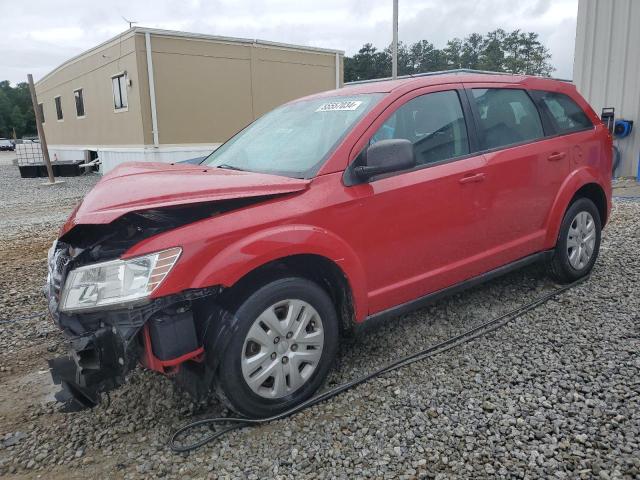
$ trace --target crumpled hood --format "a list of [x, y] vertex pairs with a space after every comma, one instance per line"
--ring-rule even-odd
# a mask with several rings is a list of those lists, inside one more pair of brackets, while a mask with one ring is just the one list
[[214, 168], [197, 165], [134, 162], [121, 165], [103, 177], [76, 207], [61, 230], [61, 236], [79, 224], [106, 224], [129, 212], [196, 203], [282, 194], [300, 191], [306, 188], [310, 181], [279, 176]]

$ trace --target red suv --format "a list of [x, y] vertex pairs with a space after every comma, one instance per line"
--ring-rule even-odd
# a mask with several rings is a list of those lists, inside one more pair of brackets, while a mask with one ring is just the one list
[[612, 137], [572, 84], [547, 79], [484, 74], [447, 74], [355, 85], [293, 101], [257, 119], [197, 165], [129, 163], [105, 176], [74, 210], [50, 251], [47, 291], [51, 314], [71, 341], [72, 355], [50, 361], [53, 378], [65, 386], [60, 395], [86, 407], [96, 403], [101, 392], [117, 387], [138, 363], [171, 377], [199, 399], [215, 391], [223, 402], [242, 415], [261, 417], [290, 408], [311, 396], [327, 377], [342, 334], [365, 322], [407, 312], [435, 299], [535, 261], [546, 261], [556, 279], [567, 283], [588, 274], [597, 258], [602, 227], [610, 215]]

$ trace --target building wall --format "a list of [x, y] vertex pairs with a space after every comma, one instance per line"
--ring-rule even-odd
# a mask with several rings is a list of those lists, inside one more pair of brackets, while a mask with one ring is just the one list
[[[141, 84], [146, 83], [146, 78], [139, 78], [136, 48], [140, 48], [139, 41], [132, 32], [125, 32], [121, 37], [71, 61], [52, 72], [37, 82], [36, 89], [38, 100], [43, 106], [45, 120], [44, 128], [48, 143], [52, 146], [67, 146], [80, 145], [87, 146], [110, 145], [143, 145], [145, 141], [143, 130], [143, 112], [141, 106]], [[128, 104], [127, 111], [114, 112], [111, 76], [125, 70], [133, 85], [127, 88]], [[83, 88], [83, 94], [85, 114], [84, 118], [77, 118], [74, 95], [74, 89]], [[61, 96], [63, 115], [63, 121], [57, 121], [54, 97]]]
[[151, 43], [158, 121], [159, 143], [167, 144], [221, 142], [252, 120], [251, 91], [251, 44], [236, 44], [212, 42], [194, 39], [176, 38], [152, 35]]
[[[254, 118], [261, 116], [275, 107], [296, 98], [327, 90], [336, 89], [336, 63], [335, 54], [296, 51], [282, 48], [253, 44], [252, 88]], [[341, 67], [342, 57], [338, 66]], [[339, 75], [340, 81], [343, 77]]]
[[631, 135], [624, 139], [615, 140], [622, 153], [622, 165], [618, 168], [617, 175], [624, 176], [636, 176], [638, 172], [638, 160], [640, 153], [640, 46], [640, 0], [579, 0], [574, 67], [574, 82], [580, 92], [599, 113], [603, 107], [615, 107], [616, 117], [634, 121], [634, 129]]
[[[220, 143], [261, 115], [279, 105], [296, 98], [336, 87], [336, 59], [334, 53], [315, 52], [251, 42], [231, 42], [192, 38], [183, 38], [151, 34], [151, 47], [155, 84], [159, 139], [160, 144], [179, 144]], [[342, 59], [340, 55], [338, 68], [342, 68]]]

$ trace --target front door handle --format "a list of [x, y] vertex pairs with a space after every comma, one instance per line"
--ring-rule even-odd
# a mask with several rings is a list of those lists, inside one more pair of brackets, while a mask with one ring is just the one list
[[486, 177], [486, 173], [477, 173], [475, 174], [469, 175], [464, 177], [459, 180], [459, 183], [463, 184], [470, 183], [479, 182], [483, 181]]
[[558, 161], [564, 159], [566, 156], [566, 152], [555, 152], [550, 155], [549, 154], [548, 160], [551, 161]]

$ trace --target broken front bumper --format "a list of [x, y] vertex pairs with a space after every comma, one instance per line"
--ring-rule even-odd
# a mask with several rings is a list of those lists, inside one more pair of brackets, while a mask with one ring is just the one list
[[[54, 383], [62, 385], [63, 389], [55, 397], [72, 410], [94, 406], [99, 402], [101, 393], [117, 388], [125, 382], [126, 376], [140, 361], [149, 368], [167, 373], [183, 362], [201, 357], [203, 353], [202, 342], [196, 332], [192, 331], [192, 345], [196, 342], [196, 349], [184, 352], [181, 348], [182, 329], [172, 338], [160, 337], [157, 331], [149, 329], [149, 323], [165, 325], [180, 321], [182, 325], [194, 324], [194, 302], [216, 294], [221, 288], [212, 288], [186, 291], [180, 294], [148, 300], [145, 304], [77, 313], [66, 313], [59, 310], [60, 293], [66, 277], [72, 266], [72, 260], [65, 255], [66, 249], [54, 249], [55, 253], [50, 255], [48, 280], [45, 290], [50, 313], [54, 321], [69, 340], [69, 352], [66, 356], [49, 360], [49, 366]], [[159, 350], [161, 340], [175, 347], [176, 356], [172, 358], [155, 354], [154, 350]], [[154, 333], [159, 344], [154, 347], [152, 339]]]
[[100, 398], [100, 393], [114, 389], [124, 383], [126, 373], [135, 366], [138, 356], [137, 348], [130, 341], [129, 345], [119, 334], [115, 327], [104, 327], [89, 335], [75, 338], [71, 340], [71, 348], [67, 356], [49, 360], [49, 366], [54, 383], [62, 385], [63, 389], [56, 395], [56, 399], [64, 403], [73, 409], [91, 407], [98, 405]]

